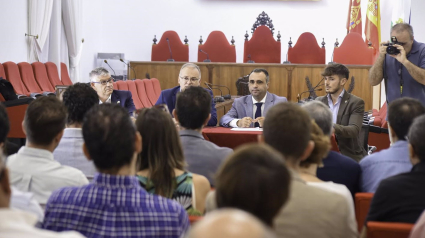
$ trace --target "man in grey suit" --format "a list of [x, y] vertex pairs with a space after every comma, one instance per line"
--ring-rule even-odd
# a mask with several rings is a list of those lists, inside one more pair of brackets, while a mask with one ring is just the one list
[[269, 87], [269, 73], [264, 69], [254, 69], [249, 76], [249, 91], [252, 94], [235, 99], [231, 109], [220, 119], [220, 125], [227, 127], [250, 127], [254, 122], [254, 127], [262, 127], [265, 115], [272, 106], [281, 102], [287, 102], [286, 97], [280, 97], [267, 91]]
[[333, 128], [340, 152], [345, 155], [359, 162], [367, 154], [363, 146], [359, 137], [362, 126], [364, 111], [364, 101], [360, 98], [345, 91], [344, 87], [349, 77], [349, 71], [347, 67], [341, 64], [333, 64], [326, 67], [322, 75], [325, 79], [326, 93], [328, 95], [319, 97], [316, 99], [324, 103], [330, 107], [333, 115]]
[[205, 176], [213, 187], [214, 183], [213, 178], [218, 168], [222, 162], [234, 150], [224, 147], [219, 147], [213, 143], [205, 140], [202, 135], [202, 128], [209, 122], [211, 115], [211, 97], [209, 93], [201, 87], [194, 87], [192, 86], [177, 94], [177, 100], [175, 109], [173, 112], [174, 117], [180, 125], [180, 131], [179, 131], [185, 159], [188, 165], [188, 171]]

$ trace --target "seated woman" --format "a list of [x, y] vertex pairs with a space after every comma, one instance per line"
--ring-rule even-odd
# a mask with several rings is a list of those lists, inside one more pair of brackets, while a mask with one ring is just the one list
[[210, 190], [210, 185], [207, 179], [203, 176], [191, 173], [185, 170], [185, 162], [179, 137], [174, 123], [169, 113], [157, 108], [143, 108], [140, 112], [137, 118], [136, 123], [137, 129], [142, 137], [142, 151], [140, 155], [139, 167], [137, 175], [141, 184], [148, 192], [172, 199], [178, 202], [185, 208], [189, 215], [201, 215], [204, 213], [206, 196]]

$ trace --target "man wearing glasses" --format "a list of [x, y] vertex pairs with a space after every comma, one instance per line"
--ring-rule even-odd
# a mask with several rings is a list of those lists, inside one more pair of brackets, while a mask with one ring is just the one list
[[89, 75], [91, 81], [90, 84], [97, 93], [99, 97], [99, 104], [108, 103], [120, 104], [123, 107], [127, 109], [131, 116], [135, 110], [135, 106], [133, 101], [131, 92], [122, 90], [114, 90], [113, 84], [114, 80], [111, 76], [108, 70], [102, 67], [100, 67], [91, 71]]
[[[160, 95], [158, 101], [157, 99], [156, 105], [163, 104], [167, 105], [171, 114], [175, 108], [176, 102], [176, 95], [180, 92], [191, 86], [200, 86], [201, 72], [199, 68], [196, 64], [191, 63], [187, 63], [182, 66], [179, 75], [178, 80], [179, 86], [169, 89], [163, 90]], [[211, 100], [211, 117], [206, 126], [217, 126], [217, 115], [214, 100]], [[208, 91], [213, 99], [213, 95], [211, 91], [207, 89], [204, 89]]]
[[393, 42], [399, 53], [393, 54], [387, 54], [388, 42], [382, 42], [379, 48], [379, 55], [369, 73], [369, 81], [372, 86], [378, 85], [384, 77], [385, 80], [387, 104], [400, 97], [409, 97], [418, 99], [425, 106], [425, 44], [414, 41], [413, 29], [408, 23], [400, 23], [393, 26], [391, 30], [391, 38], [396, 37], [397, 42]]

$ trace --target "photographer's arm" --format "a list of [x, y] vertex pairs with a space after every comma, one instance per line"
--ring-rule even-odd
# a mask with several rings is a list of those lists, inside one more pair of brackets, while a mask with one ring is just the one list
[[379, 84], [383, 79], [383, 66], [386, 53], [387, 46], [383, 45], [385, 44], [388, 44], [388, 40], [387, 42], [381, 42], [379, 49], [379, 55], [369, 72], [369, 81], [372, 86], [375, 86]]

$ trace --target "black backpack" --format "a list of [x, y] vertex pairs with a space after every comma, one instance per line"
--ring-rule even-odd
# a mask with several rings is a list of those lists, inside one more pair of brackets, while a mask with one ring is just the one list
[[5, 79], [4, 80], [1, 76], [0, 78], [0, 93], [6, 101], [9, 101], [18, 99], [18, 98], [11, 83]]

